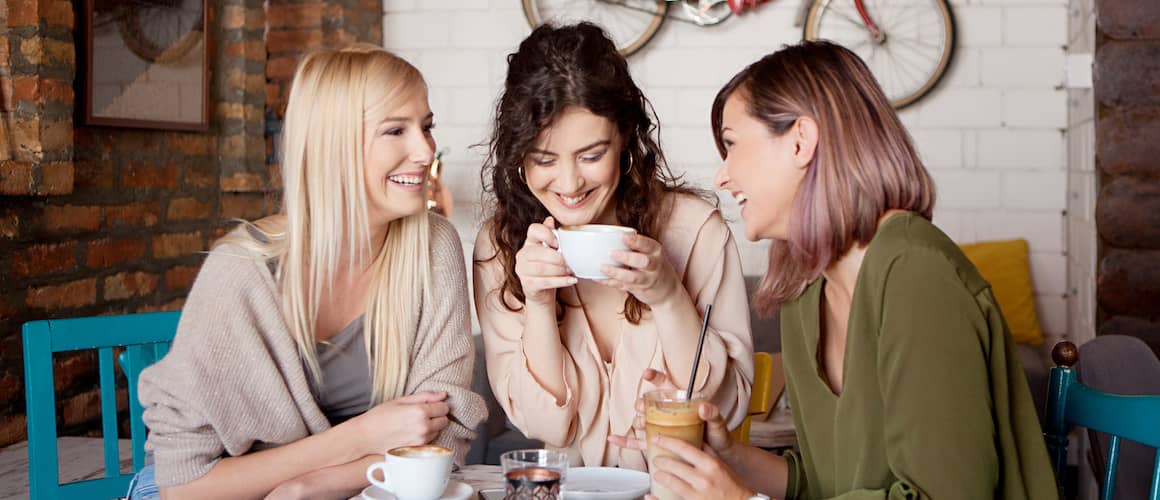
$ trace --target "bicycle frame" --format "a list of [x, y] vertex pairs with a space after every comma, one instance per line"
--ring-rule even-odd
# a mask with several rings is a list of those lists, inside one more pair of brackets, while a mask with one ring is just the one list
[[[739, 9], [732, 5], [730, 0], [664, 0], [669, 3], [680, 3], [683, 7], [676, 13], [666, 13], [664, 17], [693, 24], [700, 26], [710, 26], [719, 24], [732, 16]], [[858, 14], [870, 33], [871, 37], [878, 43], [884, 42], [884, 35], [871, 18], [862, 0], [853, 0]], [[812, 0], [801, 0], [794, 19], [794, 27], [801, 27], [809, 10]], [[651, 13], [652, 11], [627, 4], [625, 0], [598, 0], [601, 2], [620, 6], [634, 10]], [[736, 3], [742, 0], [731, 0]]]

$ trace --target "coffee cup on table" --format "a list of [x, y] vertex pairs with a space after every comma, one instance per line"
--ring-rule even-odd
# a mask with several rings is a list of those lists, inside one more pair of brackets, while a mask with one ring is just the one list
[[[453, 453], [450, 449], [434, 445], [400, 447], [389, 450], [385, 455], [385, 461], [375, 463], [368, 467], [366, 474], [368, 481], [376, 487], [389, 491], [399, 500], [434, 500], [440, 498], [447, 486], [452, 466]], [[375, 472], [382, 472], [383, 480], [377, 479]]]
[[601, 269], [604, 265], [623, 267], [611, 258], [610, 252], [629, 249], [623, 240], [625, 235], [637, 234], [633, 228], [612, 225], [587, 224], [574, 226], [565, 226], [553, 230], [557, 240], [559, 250], [576, 278], [598, 280], [608, 279]]

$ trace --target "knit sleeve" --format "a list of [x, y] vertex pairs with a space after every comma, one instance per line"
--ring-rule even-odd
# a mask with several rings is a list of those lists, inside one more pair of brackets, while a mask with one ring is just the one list
[[233, 245], [216, 248], [205, 261], [185, 303], [174, 341], [167, 356], [140, 373], [138, 397], [144, 409], [143, 419], [149, 430], [146, 447], [153, 455], [158, 486], [165, 487], [187, 483], [204, 476], [222, 457], [243, 455], [256, 446], [287, 444], [330, 427], [315, 403], [293, 342], [288, 337], [273, 282], [263, 260]]
[[420, 391], [445, 391], [448, 395], [447, 401], [451, 409], [451, 424], [436, 439], [434, 443], [454, 450], [457, 459], [461, 464], [479, 425], [487, 416], [486, 407], [481, 397], [470, 390], [474, 359], [474, 344], [471, 335], [470, 314], [465, 265], [461, 242], [455, 229], [446, 219], [436, 215], [431, 215], [431, 287], [424, 294], [407, 387], [408, 394]]

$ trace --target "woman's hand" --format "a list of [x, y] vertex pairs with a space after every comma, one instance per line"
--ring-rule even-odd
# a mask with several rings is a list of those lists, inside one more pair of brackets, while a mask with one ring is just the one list
[[384, 454], [391, 449], [402, 446], [411, 446], [429, 443], [445, 428], [449, 425], [449, 407], [445, 401], [447, 394], [443, 392], [423, 391], [379, 404], [352, 420], [363, 437], [359, 442], [364, 445], [363, 454]]
[[[624, 436], [610, 435], [606, 440], [611, 444], [618, 447], [646, 451], [647, 445], [644, 440], [633, 435], [641, 436], [645, 435], [644, 404], [643, 398], [638, 398], [635, 403], [635, 416], [632, 430]], [[640, 380], [651, 385], [656, 389], [676, 389], [676, 387], [663, 372], [648, 367], [643, 373]]]
[[296, 500], [304, 498], [310, 498], [312, 495], [307, 484], [299, 478], [296, 478], [282, 483], [264, 497], [267, 500]]
[[[733, 447], [738, 443], [734, 442], [718, 407], [712, 403], [706, 401], [699, 407], [698, 414], [705, 423], [705, 442], [717, 453], [722, 456], [728, 457], [733, 454]], [[650, 368], [645, 370], [642, 376], [642, 381], [652, 384], [658, 389], [672, 389], [676, 388], [664, 373]], [[627, 436], [610, 435], [607, 441], [615, 446], [643, 451], [647, 449], [645, 441], [636, 437]], [[637, 435], [643, 435], [645, 431], [644, 410], [644, 403], [642, 398], [636, 401], [635, 406], [636, 416], [634, 420], [633, 428]]]
[[655, 240], [640, 234], [624, 235], [623, 241], [628, 247], [629, 251], [614, 251], [611, 255], [611, 259], [626, 267], [620, 268], [606, 265], [601, 268], [609, 279], [599, 281], [604, 285], [623, 290], [631, 294], [647, 305], [654, 307], [673, 296], [674, 293], [684, 291], [676, 272], [664, 254], [662, 245]]
[[[663, 436], [655, 436], [650, 444], [671, 452], [676, 456], [659, 456], [653, 459], [653, 479], [686, 500], [707, 499], [745, 500], [753, 496], [754, 492], [742, 485], [728, 465], [721, 460], [708, 442], [700, 449], [681, 440]], [[656, 499], [650, 495], [646, 498]]]
[[555, 235], [552, 231], [555, 227], [555, 222], [552, 217], [547, 217], [543, 223], [533, 223], [528, 228], [524, 246], [516, 254], [515, 273], [520, 280], [527, 304], [554, 305], [556, 298], [556, 289], [572, 285], [578, 282], [566, 265], [562, 254], [557, 251], [558, 245]]

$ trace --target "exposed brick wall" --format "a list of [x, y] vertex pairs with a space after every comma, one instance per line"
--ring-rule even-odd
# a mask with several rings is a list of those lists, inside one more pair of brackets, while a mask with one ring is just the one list
[[[238, 218], [254, 219], [276, 211], [279, 180], [269, 152], [268, 111], [278, 109], [290, 74], [277, 65], [293, 64], [304, 50], [354, 41], [381, 43], [381, 4], [377, 1], [305, 2], [270, 1], [268, 13], [262, 0], [219, 0], [211, 3], [211, 127], [207, 134], [78, 126], [73, 125], [75, 57], [73, 4], [67, 0], [0, 0], [0, 207], [0, 447], [25, 438], [20, 325], [28, 320], [179, 309], [196, 275], [204, 250]], [[82, 433], [94, 428], [99, 409], [94, 355], [66, 353], [55, 360], [59, 424], [63, 433]], [[267, 53], [266, 29], [270, 29], [271, 52]], [[118, 406], [123, 409], [127, 400], [122, 389]]]
[[1097, 26], [1094, 81], [1096, 108], [1096, 163], [1101, 175], [1101, 187], [1096, 207], [1096, 221], [1102, 248], [1098, 277], [1099, 333], [1135, 335], [1145, 340], [1160, 354], [1160, 141], [1160, 48], [1160, 4], [1152, 0], [1096, 0]]

